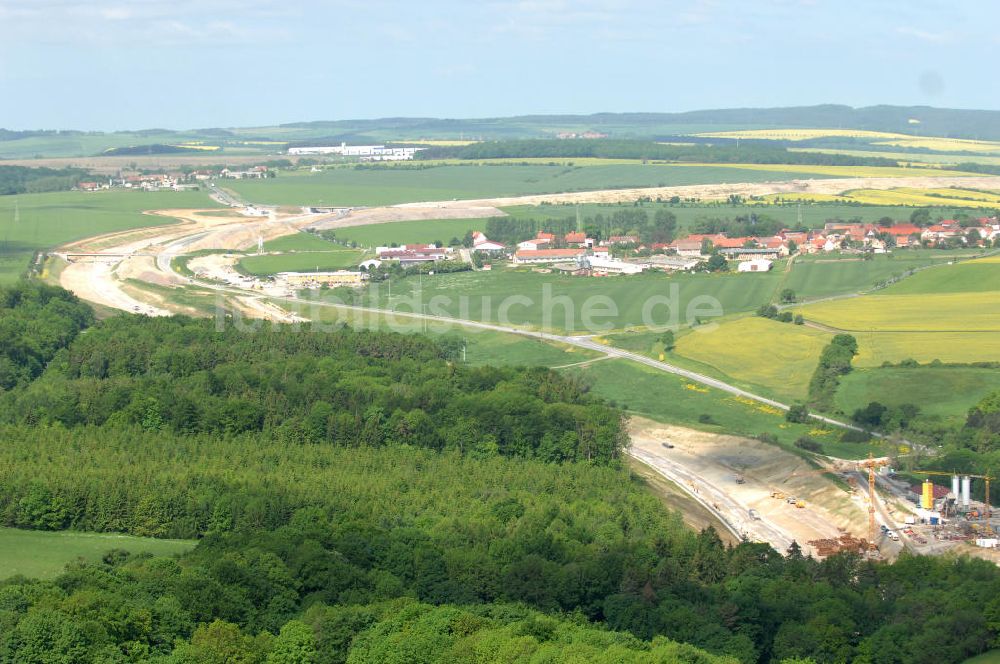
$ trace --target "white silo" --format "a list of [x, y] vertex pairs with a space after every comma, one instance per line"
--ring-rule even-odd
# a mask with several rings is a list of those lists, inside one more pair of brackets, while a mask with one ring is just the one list
[[961, 478], [962, 490], [962, 504], [965, 508], [970, 506], [971, 492], [971, 479], [968, 475]]
[[958, 475], [952, 475], [952, 486], [951, 490], [957, 505], [960, 497], [960, 479]]

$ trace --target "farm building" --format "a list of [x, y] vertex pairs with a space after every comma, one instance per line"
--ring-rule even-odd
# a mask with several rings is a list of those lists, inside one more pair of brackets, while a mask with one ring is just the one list
[[537, 250], [547, 248], [551, 245], [551, 240], [543, 238], [534, 238], [529, 240], [523, 241], [517, 244], [517, 250]]
[[576, 248], [562, 249], [519, 250], [515, 252], [513, 262], [516, 264], [533, 264], [567, 262], [578, 262], [586, 253], [584, 249]]
[[759, 258], [749, 260], [745, 260], [739, 263], [737, 270], [739, 272], [766, 272], [770, 270], [773, 264], [771, 260]]
[[476, 230], [472, 235], [473, 241], [473, 250], [479, 252], [497, 252], [502, 251], [505, 249], [504, 245], [489, 240], [485, 234]]
[[627, 262], [611, 258], [601, 258], [592, 256], [585, 259], [585, 264], [589, 265], [590, 269], [594, 272], [598, 273], [617, 274], [637, 274], [643, 272], [646, 267], [642, 264]]
[[652, 268], [664, 270], [679, 270], [686, 271], [691, 269], [700, 263], [699, 259], [676, 256], [653, 255], [643, 260]]
[[756, 259], [761, 259], [776, 260], [781, 252], [777, 249], [763, 248], [749, 248], [741, 247], [739, 248], [728, 248], [720, 249], [719, 253], [729, 260], [750, 261]]
[[412, 160], [416, 152], [424, 148], [406, 147], [387, 147], [383, 145], [366, 145], [350, 146], [342, 142], [340, 146], [313, 146], [293, 147], [288, 149], [288, 154], [297, 156], [308, 155], [336, 155], [354, 157], [358, 157], [363, 160], [378, 161], [391, 161]]

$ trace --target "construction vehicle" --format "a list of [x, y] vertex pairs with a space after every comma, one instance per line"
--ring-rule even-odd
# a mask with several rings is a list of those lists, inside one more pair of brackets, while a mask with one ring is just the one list
[[784, 493], [780, 491], [772, 491], [770, 495], [773, 498], [780, 500], [784, 500], [786, 497]]
[[745, 479], [743, 475], [741, 474], [735, 474], [734, 479], [735, 483], [739, 484], [743, 484], [745, 483]]
[[795, 503], [795, 507], [799, 509], [805, 508], [806, 507], [806, 503], [805, 502], [801, 500], [797, 500]]
[[749, 509], [748, 514], [749, 517], [753, 520], [759, 520], [761, 519], [760, 515], [757, 510], [753, 509]]

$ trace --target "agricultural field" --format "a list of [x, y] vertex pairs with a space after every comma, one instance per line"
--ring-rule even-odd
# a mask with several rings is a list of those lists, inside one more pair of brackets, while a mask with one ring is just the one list
[[[782, 275], [775, 273], [748, 275], [685, 274], [668, 276], [662, 273], [650, 273], [625, 277], [585, 278], [517, 269], [498, 269], [491, 272], [465, 272], [392, 280], [391, 284], [377, 283], [358, 293], [353, 303], [418, 313], [423, 306], [426, 313], [479, 321], [504, 322], [555, 331], [602, 332], [643, 324], [643, 307], [651, 306], [651, 323], [658, 325], [673, 324], [671, 316], [675, 311], [680, 323], [688, 322], [688, 315], [710, 317], [708, 311], [717, 303], [721, 315], [753, 310], [772, 299]], [[590, 312], [594, 326], [588, 326], [583, 319], [585, 310]], [[688, 311], [693, 302], [700, 310]]]
[[697, 329], [678, 337], [674, 353], [709, 366], [740, 381], [765, 387], [769, 393], [785, 401], [805, 400], [807, 388], [823, 348], [828, 342], [831, 335], [820, 330], [758, 317], [746, 317], [722, 323], [706, 331]]
[[880, 367], [856, 369], [842, 378], [836, 397], [837, 408], [847, 414], [874, 401], [893, 407], [908, 403], [920, 405], [922, 419], [933, 419], [949, 426], [959, 426], [965, 421], [968, 410], [989, 393], [1000, 389], [1000, 370], [987, 368], [942, 366], [938, 367], [921, 366], [909, 368], [897, 367]]
[[[817, 171], [790, 167], [762, 168], [758, 166], [647, 164], [636, 163], [590, 166], [500, 164], [496, 165], [463, 164], [423, 167], [347, 168], [328, 169], [320, 173], [282, 173], [278, 178], [262, 180], [238, 180], [226, 185], [245, 199], [261, 204], [304, 205], [376, 206], [415, 202], [481, 198], [622, 188], [685, 185], [712, 183], [757, 182], [815, 177]], [[910, 169], [906, 174], [917, 175]]]
[[681, 377], [625, 360], [612, 359], [563, 370], [588, 383], [595, 394], [617, 403], [633, 413], [659, 421], [714, 432], [750, 436], [765, 434], [773, 435], [781, 446], [794, 451], [794, 441], [804, 436], [814, 439], [822, 445], [824, 453], [845, 458], [862, 458], [870, 449], [877, 450], [877, 444], [839, 442], [839, 430], [823, 428], [820, 424], [798, 424], [786, 422], [782, 411], [763, 404], [687, 381]]
[[[967, 256], [973, 253], [969, 251], [950, 251], [915, 249], [907, 249], [874, 256], [867, 260], [854, 256], [824, 255], [801, 256], [797, 258], [784, 286], [794, 290], [799, 299], [812, 299], [859, 292], [871, 289], [877, 285], [901, 277], [909, 271], [932, 265], [945, 263], [958, 257]], [[919, 273], [905, 278], [901, 285], [919, 277]]]
[[169, 219], [141, 214], [146, 210], [186, 208], [211, 208], [219, 206], [204, 192], [146, 192], [108, 191], [104, 192], [66, 192], [0, 196], [0, 283], [10, 283], [26, 270], [34, 252], [98, 234], [169, 223]]
[[318, 234], [305, 232], [299, 232], [283, 236], [265, 242], [263, 246], [265, 252], [313, 251], [330, 251], [339, 249], [338, 245], [322, 238]]
[[1000, 264], [1000, 257], [991, 257], [930, 268], [877, 293], [860, 297], [815, 303], [801, 309], [807, 320], [850, 331], [859, 339], [860, 351], [855, 363], [859, 366], [878, 366], [887, 361], [896, 362], [906, 359], [928, 362], [936, 360], [946, 363], [960, 363], [981, 361], [1000, 361]]
[[859, 189], [847, 191], [841, 194], [788, 193], [768, 195], [762, 198], [766, 202], [793, 202], [797, 201], [823, 203], [851, 203], [865, 205], [918, 207], [939, 207], [993, 210], [1000, 206], [1000, 194], [969, 189], [953, 188], [942, 188], [922, 189], [901, 187], [886, 190], [868, 189]]
[[482, 218], [463, 219], [417, 220], [410, 221], [376, 224], [338, 229], [334, 231], [338, 240], [355, 243], [364, 247], [388, 246], [392, 243], [400, 244], [440, 242], [446, 245], [454, 238], [461, 240], [467, 231], [484, 230], [488, 219]]
[[103, 555], [113, 549], [126, 550], [133, 554], [148, 553], [159, 556], [167, 556], [182, 553], [194, 548], [195, 541], [157, 539], [115, 534], [65, 531], [59, 532], [31, 531], [0, 527], [0, 581], [15, 575], [45, 579], [53, 578], [63, 571], [66, 565], [81, 559], [91, 562], [99, 561]]
[[368, 256], [364, 251], [345, 248], [338, 248], [333, 250], [323, 251], [310, 251], [274, 254], [252, 255], [241, 258], [237, 264], [237, 268], [244, 273], [253, 276], [265, 276], [283, 272], [331, 271], [339, 270], [357, 269], [359, 263]]

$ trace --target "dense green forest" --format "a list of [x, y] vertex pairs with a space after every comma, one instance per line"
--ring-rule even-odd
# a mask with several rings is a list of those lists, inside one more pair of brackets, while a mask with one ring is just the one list
[[[448, 662], [452, 661], [765, 662], [956, 662], [993, 646], [1000, 632], [1000, 571], [983, 560], [905, 557], [890, 565], [841, 554], [821, 562], [749, 542], [726, 548], [714, 532], [691, 533], [619, 460], [623, 436], [622, 414], [549, 369], [467, 368], [448, 347], [422, 337], [359, 330], [263, 325], [249, 329], [184, 318], [151, 319], [126, 315], [94, 323], [83, 304], [59, 289], [24, 283], [0, 295], [4, 347], [29, 349], [5, 354], [9, 379], [0, 396], [0, 523], [24, 528], [94, 530], [201, 539], [196, 549], [177, 558], [132, 557], [112, 550], [97, 564], [74, 564], [52, 582], [15, 578], [0, 582], [0, 662]], [[994, 409], [986, 403], [976, 422], [995, 425]]]
[[616, 158], [698, 163], [745, 163], [803, 165], [896, 166], [896, 161], [878, 157], [859, 157], [844, 155], [801, 152], [792, 152], [765, 141], [744, 141], [737, 145], [718, 145], [696, 144], [686, 145], [666, 144], [649, 141], [592, 139], [561, 140], [555, 139], [541, 140], [513, 140], [475, 143], [463, 146], [431, 147], [418, 153], [418, 159], [457, 158], [462, 159], [521, 158]]
[[70, 190], [88, 175], [83, 169], [72, 168], [55, 169], [43, 167], [32, 167], [0, 165], [0, 195], [8, 195]]

